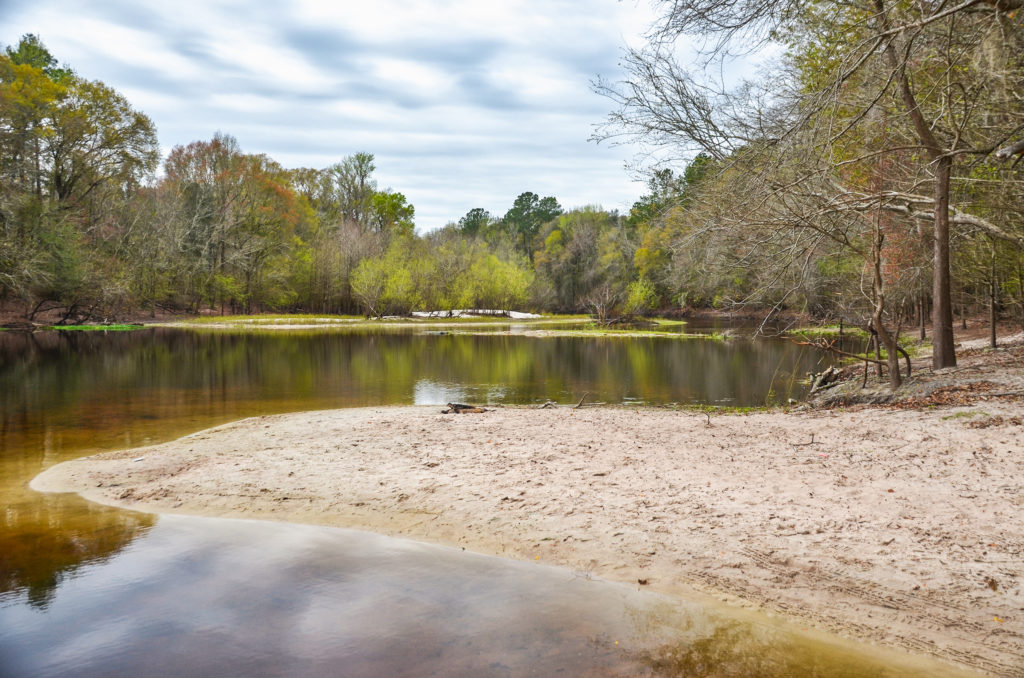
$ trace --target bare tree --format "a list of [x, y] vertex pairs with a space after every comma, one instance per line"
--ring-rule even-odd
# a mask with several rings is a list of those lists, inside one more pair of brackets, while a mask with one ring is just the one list
[[[618, 105], [596, 137], [610, 140], [622, 135], [650, 143], [654, 148], [682, 154], [702, 151], [724, 162], [733, 162], [737, 154], [762, 154], [761, 166], [773, 167], [782, 154], [797, 149], [816, 158], [805, 174], [776, 184], [776, 190], [790, 195], [806, 208], [805, 182], [826, 190], [816, 197], [830, 211], [878, 209], [904, 213], [910, 224], [926, 214], [931, 224], [934, 367], [954, 366], [950, 268], [950, 232], [953, 225], [979, 220], [978, 227], [1011, 233], [950, 203], [951, 185], [958, 166], [997, 153], [1008, 156], [1016, 152], [1012, 139], [1024, 129], [1024, 104], [1017, 94], [1024, 84], [1024, 31], [1018, 0], [969, 0], [954, 4], [943, 2], [892, 3], [887, 0], [859, 0], [841, 3], [812, 3], [801, 0], [664, 0], [662, 19], [652, 32], [648, 47], [628, 51], [623, 62], [630, 77], [623, 83], [598, 82], [595, 87]], [[781, 42], [787, 51], [773, 78], [728, 85], [720, 75], [735, 57], [772, 41]], [[893, 180], [883, 192], [858, 185], [856, 169], [880, 155], [898, 155], [902, 168], [893, 167]], [[697, 59], [689, 69], [680, 65], [675, 55], [679, 37], [703, 39]], [[827, 181], [817, 181], [824, 163]], [[920, 194], [926, 185], [932, 187], [926, 199]]]

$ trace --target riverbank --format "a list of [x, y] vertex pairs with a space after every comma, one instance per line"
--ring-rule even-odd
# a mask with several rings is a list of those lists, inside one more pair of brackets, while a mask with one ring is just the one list
[[591, 575], [681, 594], [694, 587], [744, 606], [756, 606], [802, 619], [826, 630], [934, 656], [997, 675], [1020, 675], [1024, 662], [1024, 490], [1019, 453], [1024, 446], [1020, 401], [992, 396], [967, 408], [774, 411], [737, 415], [626, 408], [558, 409], [499, 408], [482, 414], [442, 415], [439, 407], [360, 408], [252, 418], [194, 434], [163, 445], [102, 454], [57, 465], [36, 478], [32, 486], [42, 491], [74, 491], [101, 503], [154, 512], [258, 518], [352, 527], [462, 547], [475, 551], [561, 565]]

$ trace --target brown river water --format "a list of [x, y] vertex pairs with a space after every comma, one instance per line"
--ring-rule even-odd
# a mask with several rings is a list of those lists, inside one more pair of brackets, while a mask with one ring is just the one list
[[95, 452], [160, 442], [240, 417], [290, 411], [385, 404], [574, 402], [586, 392], [589, 400], [614, 403], [754, 405], [801, 394], [800, 376], [825, 364], [824, 357], [782, 340], [742, 339], [727, 342], [649, 338], [526, 337], [512, 333], [487, 336], [385, 332], [240, 333], [150, 329], [119, 333], [0, 333], [0, 494], [5, 508], [0, 526], [0, 676], [306, 675], [311, 676], [922, 676], [948, 673], [942, 666], [803, 632], [789, 625], [594, 579], [586, 573], [510, 561], [348, 530], [273, 523], [148, 515], [98, 506], [71, 495], [42, 495], [27, 488], [30, 479], [54, 463]]

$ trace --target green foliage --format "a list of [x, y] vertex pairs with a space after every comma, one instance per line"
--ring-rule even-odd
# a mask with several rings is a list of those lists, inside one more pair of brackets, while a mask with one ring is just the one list
[[633, 228], [652, 224], [665, 216], [668, 210], [674, 207], [685, 207], [691, 203], [695, 191], [714, 166], [711, 157], [704, 153], [699, 153], [684, 169], [682, 176], [676, 176], [671, 168], [654, 169], [648, 183], [649, 193], [641, 197], [631, 208], [627, 223]]
[[34, 34], [24, 34], [16, 47], [8, 46], [5, 50], [5, 55], [16, 65], [26, 65], [43, 72], [47, 77], [56, 82], [61, 82], [70, 78], [74, 73], [68, 68], [58, 68], [58, 61], [49, 51], [38, 36]]
[[481, 309], [514, 310], [523, 308], [529, 297], [529, 291], [534, 275], [521, 263], [500, 260], [494, 254], [489, 254], [475, 262], [458, 281], [456, 286], [459, 291], [459, 305], [466, 308]]
[[76, 76], [69, 68], [57, 68], [57, 61], [37, 36], [25, 35], [17, 47], [8, 47], [0, 58], [0, 253], [0, 298], [14, 298], [26, 303], [30, 315], [45, 310], [60, 310], [65, 320], [92, 315], [107, 315], [132, 302], [120, 274], [125, 257], [119, 250], [121, 225], [111, 214], [137, 191], [157, 166], [158, 147], [152, 122], [112, 88]]
[[512, 206], [506, 213], [503, 221], [507, 230], [517, 241], [522, 253], [532, 258], [532, 244], [542, 225], [554, 219], [562, 213], [562, 209], [555, 198], [550, 196], [542, 198], [531, 192], [524, 192], [517, 197]]
[[374, 154], [360, 152], [348, 157], [327, 169], [338, 203], [337, 207], [341, 216], [365, 228], [369, 226], [373, 198], [376, 193], [376, 181], [372, 179], [372, 174], [376, 168]]
[[395, 239], [383, 255], [363, 260], [355, 270], [352, 277], [353, 292], [363, 305], [368, 314], [380, 317], [391, 314], [405, 315], [418, 308], [422, 302], [421, 292], [423, 279], [428, 275], [431, 262], [425, 261], [419, 256], [420, 243], [411, 237]]
[[[839, 325], [826, 325], [796, 328], [789, 331], [791, 335], [804, 338], [834, 338], [839, 336], [840, 329]], [[846, 325], [842, 329], [844, 336], [866, 339], [870, 335], [867, 331], [859, 327]]]
[[625, 304], [625, 310], [627, 314], [634, 315], [643, 315], [651, 311], [656, 307], [658, 299], [658, 294], [653, 284], [645, 278], [640, 278], [630, 283], [627, 287], [627, 296]]
[[389, 190], [375, 192], [370, 203], [372, 227], [379, 232], [403, 235], [410, 235], [414, 229], [414, 218], [415, 210], [402, 193]]
[[387, 310], [385, 299], [389, 275], [387, 262], [382, 258], [370, 258], [362, 261], [352, 274], [351, 285], [355, 296], [365, 308], [369, 315], [380, 317], [386, 314]]
[[478, 207], [472, 209], [458, 221], [458, 227], [462, 234], [469, 237], [473, 237], [481, 233], [491, 224], [492, 220], [490, 213], [486, 210]]
[[551, 221], [538, 236], [544, 246], [535, 253], [534, 266], [537, 276], [536, 299], [539, 305], [563, 312], [570, 312], [588, 308], [590, 300], [605, 286], [621, 290], [631, 277], [632, 246], [624, 232], [621, 220], [595, 207], [585, 207], [560, 215], [556, 221]]
[[409, 236], [395, 240], [382, 255], [363, 260], [352, 274], [352, 289], [368, 314], [379, 317], [396, 314], [403, 315], [415, 310], [448, 310], [456, 308], [471, 308], [509, 310], [521, 310], [529, 298], [533, 275], [524, 262], [517, 260], [504, 260], [480, 246], [457, 245], [451, 242], [436, 244]]

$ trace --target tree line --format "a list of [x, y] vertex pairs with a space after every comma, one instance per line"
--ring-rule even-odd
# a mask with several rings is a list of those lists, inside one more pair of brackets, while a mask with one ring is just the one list
[[[325, 169], [286, 169], [265, 155], [245, 153], [229, 134], [175, 148], [161, 160], [153, 122], [114, 90], [60, 65], [36, 36], [27, 36], [0, 57], [0, 303], [21, 307], [29, 317], [58, 312], [67, 322], [117, 317], [142, 311], [229, 312], [298, 311], [383, 315], [467, 307], [593, 313], [603, 320], [688, 307], [791, 309], [870, 325], [893, 348], [899, 330], [932, 315], [937, 364], [949, 365], [953, 314], [987, 305], [993, 314], [1024, 313], [1024, 178], [1021, 174], [1024, 128], [1024, 16], [1013, 1], [893, 4], [878, 0], [850, 2], [671, 0], [648, 45], [626, 52], [626, 80], [596, 85], [616, 106], [598, 137], [641, 141], [662, 161], [650, 169], [646, 193], [625, 215], [592, 206], [564, 210], [556, 198], [523, 191], [503, 215], [477, 208], [437, 230], [416, 234], [414, 208], [402, 193], [376, 184], [374, 155], [358, 152]], [[711, 77], [736, 52], [765, 42], [783, 46], [770, 74], [727, 86]], [[696, 33], [704, 38], [703, 68], [676, 62], [676, 41]]]
[[[1024, 142], [1024, 10], [1023, 0], [918, 1], [858, 0], [836, 3], [813, 0], [660, 0], [661, 16], [647, 45], [627, 51], [623, 62], [629, 75], [621, 82], [598, 82], [596, 88], [616, 104], [597, 138], [624, 138], [646, 144], [653, 156], [669, 164], [696, 154], [695, 168], [703, 175], [699, 188], [661, 214], [651, 232], [653, 279], [690, 280], [732, 300], [755, 301], [774, 307], [805, 307], [822, 314], [867, 320], [889, 350], [891, 383], [899, 384], [895, 329], [931, 314], [935, 368], [956, 365], [953, 341], [954, 308], [987, 303], [993, 320], [1010, 306], [1024, 319], [1024, 177], [1020, 168]], [[742, 80], [725, 76], [738, 58], [770, 46], [779, 54], [760, 73]], [[684, 64], [676, 56], [682, 43], [698, 45], [698, 59]]]
[[149, 311], [240, 313], [295, 311], [389, 315], [424, 309], [474, 308], [576, 312], [594, 309], [606, 316], [623, 308], [645, 311], [658, 303], [650, 286], [639, 280], [633, 263], [636, 222], [593, 206], [565, 211], [556, 198], [523, 191], [502, 216], [477, 207], [441, 229], [421, 235], [415, 234], [415, 209], [401, 192], [377, 186], [374, 155], [358, 152], [327, 168], [285, 168], [266, 155], [245, 153], [228, 133], [177, 147], [161, 160], [154, 122], [113, 89], [60, 65], [37, 36], [26, 35], [0, 57], [0, 304], [20, 308], [29, 319], [58, 316], [65, 323], [119, 318]]

